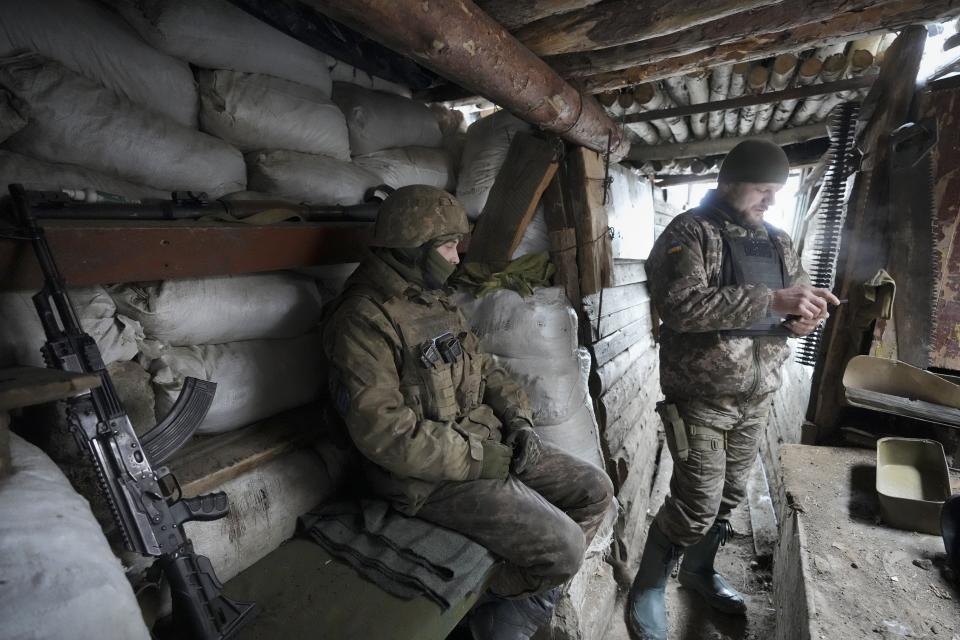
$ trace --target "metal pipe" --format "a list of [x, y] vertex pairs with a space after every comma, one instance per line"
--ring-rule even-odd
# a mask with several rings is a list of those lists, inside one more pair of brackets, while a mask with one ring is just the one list
[[610, 148], [612, 157], [617, 160], [626, 154], [629, 144], [595, 99], [573, 87], [470, 0], [304, 0], [308, 5], [421, 64], [453, 82], [494, 102], [522, 119], [578, 145], [602, 152]]

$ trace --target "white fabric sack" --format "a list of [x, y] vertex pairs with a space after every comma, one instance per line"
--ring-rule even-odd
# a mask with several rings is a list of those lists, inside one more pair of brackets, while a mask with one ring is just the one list
[[57, 466], [38, 448], [11, 433], [10, 439], [13, 474], [0, 483], [0, 584], [0, 640], [149, 640], [150, 635], [145, 625], [136, 599], [119, 561], [113, 553], [86, 500], [77, 493]]
[[531, 405], [534, 421], [537, 426], [553, 425], [564, 423], [588, 400], [588, 379], [591, 363], [590, 354], [582, 348], [574, 355], [565, 354], [554, 357], [516, 358], [505, 356], [495, 356], [498, 363], [505, 368], [515, 381], [523, 386]]
[[247, 153], [248, 181], [250, 189], [267, 193], [277, 197], [320, 205], [353, 205], [362, 203], [366, 189], [380, 185], [380, 179], [370, 172], [351, 163], [324, 156], [281, 150]]
[[93, 0], [44, 0], [34, 2], [0, 1], [0, 57], [5, 57], [21, 50], [36, 52], [65, 66], [141, 106], [189, 127], [197, 126], [197, 93], [192, 72], [187, 64], [149, 46], [120, 18]]
[[603, 457], [600, 448], [598, 427], [591, 403], [589, 399], [581, 405], [569, 417], [566, 421], [555, 425], [535, 425], [535, 430], [542, 440], [558, 447], [568, 453], [593, 464], [599, 468], [604, 469]]
[[157, 418], [161, 418], [169, 412], [182, 387], [184, 378], [190, 376], [212, 381], [218, 384], [213, 404], [196, 433], [207, 434], [231, 431], [291, 408], [305, 404], [317, 398], [322, 378], [321, 337], [316, 332], [296, 338], [280, 340], [253, 340], [222, 344], [164, 348], [161, 355], [149, 364], [148, 369], [153, 375]]
[[186, 279], [157, 282], [120, 284], [107, 290], [121, 313], [134, 319], [141, 324], [145, 337], [176, 346], [222, 343], [265, 338], [287, 338], [301, 335], [319, 324], [322, 302], [316, 283], [307, 276], [279, 272], [257, 274]]
[[155, 48], [204, 68], [222, 69], [265, 74], [297, 82], [320, 89], [329, 98], [331, 89], [328, 56], [268, 25], [226, 0], [104, 0], [112, 6]]
[[[69, 288], [68, 293], [77, 313], [81, 326], [97, 343], [105, 363], [134, 359], [138, 351], [138, 340], [143, 339], [142, 330], [138, 323], [122, 315], [116, 314], [115, 304], [102, 287]], [[40, 351], [45, 341], [45, 335], [32, 301], [33, 291], [0, 291], [0, 366], [18, 365], [45, 367]]]
[[511, 261], [517, 259], [525, 255], [546, 252], [550, 252], [550, 240], [542, 204], [538, 204], [533, 216], [528, 225], [520, 242], [511, 257]]
[[352, 162], [378, 176], [381, 182], [395, 188], [411, 185], [427, 185], [450, 191], [454, 187], [455, 177], [453, 163], [444, 149], [413, 146], [388, 149], [354, 157]]
[[324, 92], [313, 87], [270, 76], [223, 70], [201, 70], [198, 74], [201, 102], [201, 129], [231, 143], [243, 151], [266, 149], [284, 149], [308, 153], [325, 155], [347, 161], [351, 160], [346, 123], [340, 109], [332, 103]]
[[457, 198], [464, 206], [470, 219], [474, 220], [481, 214], [497, 175], [507, 156], [512, 139], [516, 133], [533, 131], [533, 126], [505, 111], [500, 111], [475, 122], [468, 128], [464, 150], [460, 165], [456, 193]]
[[337, 82], [333, 84], [333, 101], [338, 105], [345, 116], [350, 137], [351, 152], [355, 155], [362, 155], [389, 148], [416, 146], [436, 148], [442, 146], [442, 138], [436, 118], [425, 104], [393, 94], [365, 89], [355, 85]]
[[411, 90], [406, 87], [370, 74], [344, 62], [328, 56], [330, 67], [330, 74], [332, 82], [344, 82], [360, 86], [364, 88], [390, 93], [408, 98], [411, 98]]
[[12, 183], [22, 183], [28, 190], [87, 190], [103, 192], [134, 200], [149, 198], [169, 199], [169, 192], [134, 184], [112, 176], [94, 171], [75, 165], [51, 163], [8, 151], [0, 150], [0, 183], [6, 185]]
[[577, 318], [561, 287], [543, 287], [535, 290], [534, 295], [524, 298], [514, 291], [503, 289], [492, 292], [479, 298], [466, 294], [457, 296], [456, 301], [474, 331], [478, 336], [483, 350], [496, 355], [514, 358], [558, 358], [574, 356], [578, 347]]
[[324, 265], [319, 265], [297, 268], [297, 272], [309, 276], [315, 280], [325, 304], [329, 303], [342, 293], [347, 279], [351, 276], [359, 265], [359, 262]]
[[126, 100], [107, 89], [57, 63], [33, 54], [21, 55], [0, 59], [0, 83], [30, 106], [29, 125], [6, 141], [5, 148], [47, 161], [76, 164], [158, 189], [204, 191], [214, 197], [245, 188], [245, 172], [242, 155], [236, 149], [217, 139], [186, 127]]

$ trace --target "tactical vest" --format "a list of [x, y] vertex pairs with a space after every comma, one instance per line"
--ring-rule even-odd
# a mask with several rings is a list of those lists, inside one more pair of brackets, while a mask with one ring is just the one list
[[[723, 243], [723, 249], [719, 287], [762, 284], [773, 290], [785, 288], [790, 281], [786, 268], [781, 245], [773, 241], [773, 236], [777, 231], [775, 227], [764, 222], [767, 233], [766, 237], [760, 238], [753, 235], [737, 236], [730, 234], [725, 221], [714, 212], [709, 210], [700, 210], [695, 216], [715, 226], [720, 233]], [[782, 318], [777, 314], [772, 314], [745, 328], [719, 331], [723, 335], [756, 337], [763, 336], [791, 336], [791, 332], [782, 325]]]

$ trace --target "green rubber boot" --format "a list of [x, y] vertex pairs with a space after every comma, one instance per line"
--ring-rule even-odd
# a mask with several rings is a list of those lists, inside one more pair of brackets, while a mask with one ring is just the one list
[[666, 583], [679, 550], [666, 537], [654, 523], [649, 530], [640, 566], [629, 593], [627, 607], [628, 626], [632, 636], [637, 640], [666, 640], [668, 629], [665, 596]]
[[745, 614], [746, 608], [743, 596], [730, 585], [723, 576], [714, 570], [714, 560], [719, 547], [725, 544], [728, 538], [733, 532], [732, 525], [726, 519], [717, 519], [701, 540], [686, 549], [679, 569], [678, 578], [682, 585], [701, 594], [711, 606], [720, 611], [732, 614]]

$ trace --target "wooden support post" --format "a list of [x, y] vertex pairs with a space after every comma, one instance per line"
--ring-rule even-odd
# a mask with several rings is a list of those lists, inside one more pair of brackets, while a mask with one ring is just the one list
[[602, 288], [609, 285], [612, 268], [612, 259], [608, 229], [607, 211], [603, 203], [605, 170], [603, 156], [582, 147], [577, 147], [567, 155], [564, 187], [566, 200], [570, 205], [576, 220], [577, 254], [580, 282], [580, 296], [586, 296], [597, 292]]
[[568, 299], [575, 310], [579, 311], [581, 303], [579, 276], [577, 265], [577, 241], [574, 217], [570, 208], [564, 202], [561, 181], [562, 172], [558, 171], [548, 185], [542, 196], [545, 221], [549, 235], [551, 248], [550, 252], [551, 258], [557, 270], [556, 283], [564, 288]]
[[488, 198], [471, 237], [469, 250], [466, 256], [466, 261], [493, 264], [501, 264], [508, 261], [519, 244], [543, 192], [557, 171], [557, 146], [555, 141], [521, 133], [514, 136], [505, 161], [497, 175]]
[[[866, 102], [875, 106], [863, 134], [861, 147], [865, 154], [848, 208], [834, 290], [838, 297], [850, 298], [858, 286], [887, 264], [889, 233], [886, 222], [887, 204], [889, 199], [887, 174], [888, 142], [889, 134], [907, 119], [915, 90], [915, 81], [927, 36], [926, 31], [921, 25], [903, 30], [887, 53], [887, 59]], [[858, 353], [861, 337], [852, 325], [857, 309], [849, 304], [837, 308], [824, 333], [818, 365], [815, 370], [807, 416], [816, 424], [821, 438], [835, 430], [844, 404], [842, 378], [847, 362]]]

